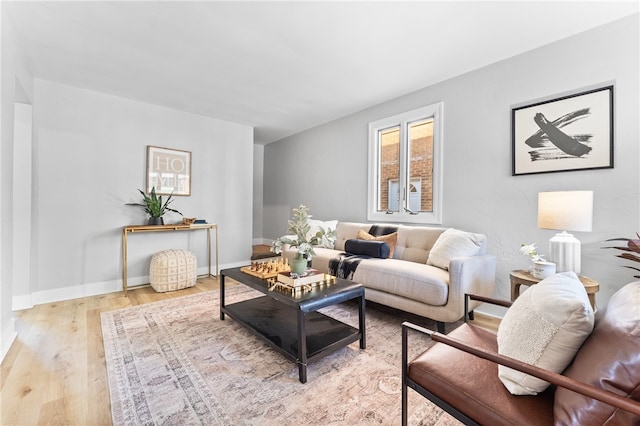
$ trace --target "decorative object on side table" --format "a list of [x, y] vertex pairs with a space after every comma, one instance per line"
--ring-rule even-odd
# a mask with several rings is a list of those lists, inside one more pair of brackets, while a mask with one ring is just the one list
[[[621, 238], [616, 238], [605, 240], [608, 241], [626, 241], [628, 246], [624, 247], [615, 246], [613, 247], [604, 247], [607, 248], [612, 248], [626, 252], [618, 255], [616, 257], [636, 262], [640, 262], [640, 256], [633, 253], [640, 253], [640, 233], [635, 233], [638, 239]], [[624, 267], [640, 272], [640, 268], [624, 265]], [[634, 278], [639, 278], [640, 280], [640, 275], [634, 275]]]
[[142, 203], [128, 203], [125, 205], [129, 205], [143, 207], [145, 212], [149, 214], [150, 216], [148, 223], [150, 225], [164, 225], [163, 215], [168, 211], [183, 215], [180, 212], [169, 207], [169, 204], [173, 202], [171, 193], [163, 203], [162, 196], [157, 196], [155, 189], [153, 186], [149, 195], [139, 189], [138, 190], [143, 197], [144, 204]]
[[539, 279], [543, 279], [555, 274], [556, 270], [556, 266], [554, 263], [545, 261], [542, 256], [538, 254], [537, 249], [534, 242], [533, 244], [521, 244], [520, 253], [526, 256], [531, 260], [533, 264], [531, 268], [531, 273], [534, 277]]
[[539, 192], [538, 197], [538, 228], [562, 231], [549, 240], [549, 252], [550, 260], [556, 263], [556, 272], [572, 271], [579, 275], [581, 268], [581, 242], [567, 231], [591, 232], [593, 217], [593, 191], [556, 191], [554, 192]]
[[301, 204], [299, 207], [293, 209], [293, 218], [288, 221], [288, 227], [287, 232], [291, 234], [276, 239], [272, 244], [271, 251], [277, 254], [282, 253], [282, 246], [286, 244], [298, 248], [295, 258], [290, 261], [291, 273], [299, 275], [304, 274], [308, 266], [308, 263], [316, 253], [314, 252], [313, 247], [322, 243], [323, 239], [333, 241], [336, 237], [335, 230], [326, 230], [322, 228], [311, 236], [311, 228], [308, 221], [312, 216], [309, 213], [309, 208]]

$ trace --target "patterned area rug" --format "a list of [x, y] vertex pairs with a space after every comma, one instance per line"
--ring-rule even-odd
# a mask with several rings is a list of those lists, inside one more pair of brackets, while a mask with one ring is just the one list
[[[403, 320], [396, 312], [367, 307], [367, 349], [360, 350], [357, 342], [309, 365], [307, 384], [300, 383], [296, 366], [228, 317], [224, 322], [219, 320], [219, 291], [212, 291], [104, 313], [101, 318], [111, 399], [113, 425], [321, 425], [400, 424], [401, 410], [401, 381], [400, 376], [401, 348], [400, 325]], [[457, 421], [409, 389], [410, 425], [458, 425]], [[356, 327], [358, 317], [356, 304], [346, 303], [322, 311], [329, 315]], [[227, 289], [228, 303], [254, 297], [260, 293], [243, 286], [234, 286]], [[410, 340], [415, 356], [429, 344], [427, 339], [411, 335]], [[433, 328], [435, 324], [423, 319], [422, 325]]]

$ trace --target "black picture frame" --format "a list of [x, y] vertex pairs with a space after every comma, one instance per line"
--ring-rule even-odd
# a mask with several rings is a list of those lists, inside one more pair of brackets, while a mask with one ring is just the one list
[[614, 114], [613, 108], [614, 86], [611, 85], [521, 106], [513, 107], [511, 111], [512, 127], [512, 176], [542, 173], [574, 171], [580, 170], [613, 168]]

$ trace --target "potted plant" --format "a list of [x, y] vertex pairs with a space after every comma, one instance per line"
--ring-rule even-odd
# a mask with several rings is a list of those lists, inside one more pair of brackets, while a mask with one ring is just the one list
[[180, 212], [169, 207], [169, 203], [173, 202], [172, 197], [172, 192], [163, 203], [162, 195], [161, 197], [156, 195], [155, 187], [153, 187], [149, 195], [138, 189], [143, 197], [144, 204], [142, 203], [126, 203], [130, 205], [143, 207], [145, 212], [149, 214], [150, 217], [148, 223], [150, 225], [164, 225], [163, 216], [167, 211], [170, 211], [182, 215]]
[[288, 221], [288, 227], [287, 232], [292, 235], [283, 236], [275, 240], [272, 245], [271, 251], [277, 254], [281, 254], [283, 245], [287, 244], [293, 247], [297, 247], [297, 251], [295, 257], [291, 262], [291, 272], [299, 275], [303, 275], [307, 268], [308, 263], [316, 253], [314, 252], [313, 247], [322, 243], [323, 238], [332, 241], [336, 239], [335, 230], [324, 230], [322, 227], [316, 234], [309, 236], [310, 228], [308, 221], [312, 216], [309, 213], [309, 208], [301, 204], [299, 207], [293, 209], [293, 218]]
[[[640, 233], [636, 233], [637, 239], [629, 238], [616, 238], [605, 240], [608, 241], [626, 241], [628, 245], [624, 246], [606, 247], [607, 248], [613, 248], [624, 252], [615, 256], [617, 257], [635, 262], [640, 262]], [[634, 266], [624, 265], [624, 267], [640, 272], [640, 269]], [[640, 275], [634, 275], [634, 278], [640, 278]]]

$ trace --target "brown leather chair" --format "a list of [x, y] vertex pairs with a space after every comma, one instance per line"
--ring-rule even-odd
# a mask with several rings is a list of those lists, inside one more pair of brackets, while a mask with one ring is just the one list
[[[499, 354], [496, 334], [466, 322], [460, 327], [445, 335], [408, 323], [402, 325], [402, 424], [406, 426], [408, 416], [407, 397], [408, 387], [413, 389], [465, 424], [494, 425], [551, 425], [555, 424], [576, 425], [640, 425], [640, 282], [634, 282], [620, 289], [606, 308], [596, 313], [595, 327], [578, 352], [572, 363], [561, 375]], [[512, 395], [498, 378], [498, 363], [540, 378], [552, 384], [548, 389], [537, 395]], [[408, 361], [408, 330], [428, 334], [436, 343], [412, 361]], [[466, 294], [464, 301], [475, 300], [509, 307], [512, 303]]]

